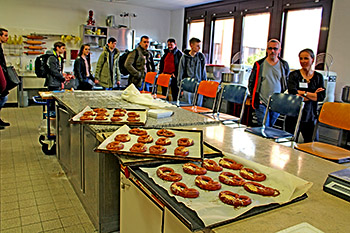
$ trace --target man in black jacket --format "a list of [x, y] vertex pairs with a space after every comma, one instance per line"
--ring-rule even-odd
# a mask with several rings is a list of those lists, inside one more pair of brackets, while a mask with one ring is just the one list
[[[3, 28], [0, 28], [0, 64], [4, 74], [6, 80], [8, 80], [8, 76], [6, 62], [3, 51], [2, 46], [2, 44], [7, 42], [8, 38], [8, 30]], [[0, 111], [7, 101], [9, 92], [8, 91], [6, 88], [1, 94], [0, 92]], [[6, 122], [4, 122], [0, 117], [0, 129], [4, 129], [5, 126], [10, 126], [10, 123]]]
[[[164, 54], [161, 59], [160, 62], [159, 73], [171, 74], [172, 76], [170, 87], [171, 87], [172, 96], [172, 100], [175, 101], [177, 98], [179, 89], [177, 85], [177, 81], [179, 62], [182, 56], [182, 52], [177, 48], [175, 39], [171, 38], [170, 37], [167, 41], [168, 49], [164, 49]], [[166, 95], [167, 88], [163, 87], [162, 88], [162, 95]]]
[[46, 51], [46, 54], [50, 54], [53, 55], [49, 57], [47, 61], [47, 64], [49, 68], [48, 77], [47, 77], [45, 82], [45, 86], [47, 86], [49, 91], [58, 90], [62, 89], [62, 84], [64, 83], [65, 79], [64, 75], [63, 74], [63, 57], [62, 57], [66, 49], [65, 44], [62, 42], [55, 42], [53, 50]]

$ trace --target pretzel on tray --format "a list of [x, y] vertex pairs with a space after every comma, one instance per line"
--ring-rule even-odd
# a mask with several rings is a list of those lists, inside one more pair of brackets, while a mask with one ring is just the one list
[[133, 152], [141, 153], [147, 151], [147, 146], [145, 144], [141, 143], [136, 143], [129, 149], [132, 153]]
[[149, 148], [149, 152], [152, 154], [163, 154], [167, 152], [167, 149], [164, 147], [160, 145], [154, 145]]
[[234, 174], [230, 172], [222, 172], [219, 176], [219, 181], [227, 185], [234, 186], [240, 186], [244, 185], [245, 181], [245, 180], [240, 177], [239, 176]]
[[214, 160], [206, 159], [205, 159], [202, 164], [202, 167], [206, 168], [207, 170], [212, 171], [219, 172], [223, 170], [223, 168], [217, 164]]
[[183, 146], [178, 146], [180, 147], [175, 148], [174, 153], [175, 155], [180, 156], [188, 156], [189, 154], [189, 150], [188, 148]]
[[220, 165], [225, 168], [236, 170], [241, 170], [239, 169], [243, 168], [243, 165], [238, 163], [232, 159], [227, 158], [223, 158], [219, 160], [219, 165]]
[[198, 175], [195, 180], [195, 184], [200, 188], [205, 190], [214, 191], [221, 189], [221, 185], [220, 183], [215, 181], [210, 177], [202, 175]]
[[263, 185], [256, 182], [246, 182], [243, 186], [245, 190], [252, 193], [259, 194], [263, 196], [272, 196], [274, 197], [279, 195], [280, 194], [279, 190], [269, 187], [267, 187]]
[[169, 130], [163, 129], [159, 130], [158, 129], [157, 134], [158, 136], [169, 137], [174, 137], [175, 135], [175, 133]]
[[141, 129], [137, 128], [135, 128], [128, 131], [130, 132], [128, 133], [133, 134], [139, 136], [143, 135], [147, 135], [148, 134], [146, 130]]
[[192, 146], [194, 143], [193, 139], [185, 138], [179, 138], [177, 142], [178, 146], [186, 146], [184, 147]]
[[193, 175], [203, 175], [207, 173], [207, 170], [205, 168], [197, 166], [196, 164], [192, 163], [185, 163], [183, 166], [183, 171], [188, 174]]
[[246, 206], [252, 203], [251, 198], [247, 197], [249, 196], [240, 195], [236, 193], [229, 191], [221, 191], [219, 194], [219, 198], [223, 203], [234, 206], [235, 207]]
[[170, 145], [171, 144], [171, 140], [169, 138], [163, 137], [165, 138], [158, 138], [156, 142], [154, 143], [157, 145], [164, 145], [162, 146], [166, 145]]
[[254, 181], [264, 181], [266, 179], [266, 175], [262, 173], [259, 173], [253, 170], [254, 169], [247, 168], [243, 168], [240, 170], [240, 174], [243, 178]]
[[153, 139], [151, 135], [141, 135], [143, 136], [139, 136], [137, 140], [137, 142], [142, 143], [152, 143], [153, 141]]
[[161, 167], [157, 169], [156, 173], [159, 178], [163, 180], [168, 181], [176, 182], [181, 180], [182, 178], [181, 174], [175, 173], [173, 169], [169, 167]]
[[185, 183], [179, 182], [174, 182], [170, 187], [171, 192], [175, 195], [177, 195], [186, 198], [197, 198], [199, 195], [199, 191], [195, 189], [191, 188], [188, 188]]
[[131, 140], [131, 137], [127, 134], [119, 134], [115, 136], [114, 140], [117, 141], [123, 142], [127, 142]]
[[124, 146], [121, 142], [117, 141], [112, 141], [114, 142], [111, 142], [105, 147], [109, 150], [114, 151], [118, 151], [123, 149], [124, 147]]

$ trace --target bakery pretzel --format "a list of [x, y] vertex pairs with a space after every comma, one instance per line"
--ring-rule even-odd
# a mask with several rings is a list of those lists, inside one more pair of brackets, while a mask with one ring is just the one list
[[103, 120], [107, 120], [108, 118], [104, 115], [97, 115], [94, 120], [99, 120], [97, 121]]
[[105, 147], [109, 150], [116, 151], [118, 151], [124, 148], [124, 145], [118, 141], [114, 141], [110, 143]]
[[139, 122], [140, 120], [140, 118], [138, 117], [129, 117], [128, 116], [127, 121], [132, 122]]
[[143, 135], [147, 135], [148, 134], [146, 130], [141, 129], [137, 128], [135, 128], [128, 131], [130, 132], [128, 133], [133, 134], [139, 136]]
[[141, 143], [135, 143], [129, 150], [132, 152], [138, 152], [138, 153], [147, 151], [147, 146], [145, 144]]
[[109, 116], [109, 113], [107, 112], [97, 112], [97, 116]]
[[183, 146], [187, 147], [188, 146], [192, 146], [194, 143], [195, 142], [191, 139], [187, 138], [179, 138], [177, 142], [178, 146]]
[[175, 155], [180, 156], [185, 156], [189, 155], [189, 149], [185, 147], [181, 146], [180, 146], [176, 148], [175, 147], [174, 153]]
[[93, 116], [97, 114], [93, 111], [87, 111], [82, 114], [85, 116]]
[[267, 187], [263, 185], [256, 182], [246, 182], [243, 186], [246, 191], [253, 193], [259, 194], [265, 196], [272, 196], [274, 197], [279, 195], [280, 194], [279, 190], [271, 188], [272, 187]]
[[264, 181], [266, 179], [266, 175], [262, 173], [258, 173], [253, 170], [254, 169], [247, 168], [243, 168], [240, 170], [240, 174], [243, 178], [254, 181]]
[[168, 167], [161, 167], [157, 169], [156, 173], [159, 178], [163, 180], [175, 182], [180, 181], [182, 178], [181, 174], [175, 173], [173, 169]]
[[127, 134], [119, 134], [115, 136], [114, 140], [117, 141], [123, 142], [127, 142], [131, 140], [131, 137]]
[[219, 172], [223, 170], [223, 168], [217, 164], [214, 160], [205, 159], [202, 164], [202, 167], [206, 168], [207, 170], [212, 171]]
[[137, 140], [137, 142], [142, 143], [149, 143], [153, 142], [153, 139], [151, 135], [141, 135], [143, 136], [139, 136]]
[[236, 193], [234, 193], [230, 191], [221, 191], [219, 194], [219, 199], [224, 203], [229, 205], [233, 205], [234, 207], [245, 206], [249, 205], [252, 201], [251, 200], [248, 196], [240, 195]]
[[171, 192], [175, 195], [177, 195], [186, 198], [197, 198], [199, 195], [199, 191], [195, 189], [191, 188], [188, 188], [184, 183], [180, 182], [174, 182], [170, 187]]
[[102, 113], [107, 112], [107, 109], [103, 108], [94, 108], [93, 111], [97, 113]]
[[167, 149], [164, 147], [160, 145], [154, 145], [149, 148], [149, 152], [152, 154], [163, 154], [167, 152]]
[[113, 114], [113, 116], [118, 117], [125, 116], [125, 113], [124, 112], [115, 110]]
[[236, 170], [241, 170], [239, 169], [243, 168], [243, 165], [238, 163], [235, 161], [231, 159], [227, 158], [222, 158], [221, 160], [220, 158], [219, 165], [220, 165], [225, 168]]
[[116, 116], [112, 116], [114, 117], [111, 117], [111, 121], [114, 122], [118, 121], [122, 121], [122, 118]]
[[234, 186], [242, 186], [245, 182], [245, 180], [240, 177], [239, 176], [234, 174], [230, 172], [222, 172], [219, 176], [219, 181], [227, 185]]
[[170, 145], [171, 144], [171, 140], [169, 138], [163, 137], [165, 138], [158, 138], [156, 142], [154, 143], [157, 145]]
[[140, 115], [138, 113], [134, 112], [130, 112], [126, 114], [130, 117], [140, 117]]
[[79, 118], [81, 121], [93, 120], [94, 119], [90, 116], [88, 115], [84, 115]]
[[158, 130], [157, 133], [158, 136], [170, 137], [174, 137], [175, 135], [176, 134], [172, 132], [172, 131], [164, 129], [160, 129], [162, 130]]
[[188, 174], [195, 175], [203, 175], [207, 173], [207, 170], [205, 168], [197, 166], [196, 164], [190, 163], [185, 163], [183, 166], [183, 171]]
[[198, 175], [195, 180], [195, 184], [200, 188], [206, 190], [212, 191], [219, 190], [221, 188], [221, 184], [220, 183], [215, 181], [210, 177], [202, 175]]

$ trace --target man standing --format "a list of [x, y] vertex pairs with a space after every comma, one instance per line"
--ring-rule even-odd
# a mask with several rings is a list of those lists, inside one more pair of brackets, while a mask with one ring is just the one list
[[[8, 30], [3, 28], [0, 28], [0, 65], [2, 69], [4, 76], [5, 80], [8, 80], [8, 76], [6, 62], [2, 47], [2, 44], [6, 43], [8, 39]], [[3, 92], [0, 93], [0, 111], [7, 101], [9, 92], [7, 92], [9, 91], [5, 88]], [[10, 123], [6, 122], [4, 122], [0, 117], [0, 129], [4, 129], [5, 126], [10, 126]]]
[[95, 78], [102, 87], [107, 90], [112, 90], [115, 85], [115, 84], [120, 85], [120, 78], [119, 63], [119, 58], [120, 52], [116, 47], [117, 40], [113, 37], [110, 37], [99, 58], [96, 67]]
[[[174, 102], [177, 98], [178, 92], [179, 91], [177, 83], [178, 69], [180, 60], [182, 56], [182, 52], [177, 48], [175, 39], [171, 38], [170, 37], [167, 41], [168, 49], [164, 49], [164, 54], [161, 59], [160, 62], [159, 73], [170, 74], [172, 75], [172, 79], [170, 85], [172, 93], [172, 99]], [[162, 87], [162, 95], [166, 96], [166, 92], [168, 90], [164, 87]]]
[[[265, 114], [266, 108], [268, 102], [269, 96], [275, 93], [282, 93], [286, 91], [287, 87], [287, 78], [289, 74], [289, 67], [288, 63], [279, 57], [281, 46], [279, 41], [275, 39], [268, 40], [267, 49], [267, 56], [259, 61], [255, 62], [253, 69], [249, 78], [249, 90], [252, 97], [252, 106], [255, 110], [258, 122], [258, 126], [262, 126], [263, 120]], [[278, 113], [269, 110], [267, 117], [266, 126], [272, 127], [276, 121], [279, 115]]]
[[46, 53], [52, 55], [48, 57], [47, 63], [49, 70], [45, 83], [45, 86], [47, 86], [49, 91], [58, 90], [62, 89], [62, 85], [65, 81], [65, 78], [63, 74], [63, 55], [66, 50], [65, 44], [64, 43], [59, 41], [54, 43], [54, 47], [52, 50], [48, 50]]
[[155, 71], [155, 67], [152, 54], [148, 51], [149, 43], [149, 37], [145, 35], [143, 36], [142, 36], [138, 47], [131, 52], [130, 53], [127, 58], [125, 62], [125, 67], [129, 72], [130, 74], [128, 80], [128, 84], [129, 86], [132, 82], [138, 89], [141, 89], [142, 81], [144, 78], [146, 73], [149, 72], [153, 72]]
[[[182, 79], [187, 78], [195, 78], [199, 82], [207, 79], [205, 67], [205, 57], [203, 53], [199, 52], [201, 45], [201, 41], [197, 38], [191, 38], [189, 42], [191, 50], [185, 50], [183, 55], [180, 60], [178, 71], [178, 78], [177, 83], [179, 87]], [[186, 97], [191, 105], [192, 103], [193, 95], [192, 93], [184, 92], [185, 99]], [[196, 105], [201, 105], [202, 101], [201, 95], [199, 97]]]

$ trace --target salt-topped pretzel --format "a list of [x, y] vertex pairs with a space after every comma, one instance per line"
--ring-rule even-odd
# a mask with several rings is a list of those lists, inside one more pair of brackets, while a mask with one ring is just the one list
[[202, 167], [206, 168], [207, 170], [212, 171], [219, 172], [223, 170], [223, 168], [217, 164], [214, 160], [206, 159], [205, 159], [202, 164]]
[[202, 175], [198, 175], [195, 180], [195, 184], [200, 188], [206, 190], [212, 191], [219, 190], [221, 188], [221, 184], [220, 183], [215, 181], [210, 177]]
[[159, 136], [170, 137], [174, 137], [175, 135], [175, 133], [169, 130], [163, 129], [159, 130], [157, 132], [158, 137]]
[[132, 152], [136, 152], [138, 153], [147, 151], [147, 146], [145, 144], [141, 143], [135, 143], [129, 150]]
[[180, 156], [188, 156], [189, 154], [189, 150], [188, 148], [183, 146], [178, 146], [180, 147], [175, 148], [174, 153], [175, 155]]
[[240, 174], [243, 178], [254, 181], [264, 181], [266, 179], [266, 175], [262, 173], [255, 172], [253, 169], [247, 168], [243, 168], [240, 170]]
[[221, 191], [219, 194], [219, 198], [223, 203], [234, 206], [235, 207], [246, 206], [252, 203], [251, 198], [247, 197], [249, 196], [240, 195], [236, 193], [229, 191]]
[[106, 148], [109, 150], [114, 151], [118, 151], [124, 148], [124, 146], [121, 142], [117, 141], [114, 141], [112, 142], [108, 144], [107, 144]]
[[243, 165], [238, 163], [232, 159], [227, 158], [223, 158], [219, 160], [219, 165], [220, 165], [225, 168], [236, 170], [241, 170], [239, 169], [243, 168]]
[[280, 194], [279, 190], [269, 187], [267, 187], [263, 185], [256, 182], [246, 182], [243, 186], [246, 191], [253, 193], [259, 194], [265, 196], [272, 196], [274, 197], [279, 195]]
[[161, 167], [157, 169], [156, 173], [159, 178], [163, 180], [175, 182], [180, 181], [182, 178], [181, 174], [175, 173], [173, 169], [168, 167]]
[[128, 133], [133, 134], [139, 136], [143, 135], [147, 135], [148, 134], [146, 130], [141, 129], [137, 128], [135, 128], [128, 131], [130, 132]]
[[199, 191], [195, 189], [191, 188], [188, 188], [184, 183], [180, 182], [175, 182], [171, 185], [170, 189], [173, 194], [176, 195], [186, 198], [197, 198], [199, 195]]
[[177, 144], [178, 142], [178, 146], [183, 146], [187, 147], [188, 146], [192, 146], [194, 143], [193, 139], [185, 138], [180, 138], [179, 140], [178, 138]]
[[119, 134], [117, 135], [116, 135], [114, 139], [115, 141], [126, 142], [130, 141], [131, 139], [130, 135], [126, 134]]
[[207, 170], [205, 168], [197, 166], [196, 164], [192, 163], [185, 163], [183, 166], [183, 171], [188, 174], [195, 175], [203, 175], [207, 173]]
[[230, 172], [222, 172], [219, 176], [219, 181], [225, 184], [232, 186], [242, 186], [245, 182], [245, 180], [240, 177], [239, 176], [234, 174]]

